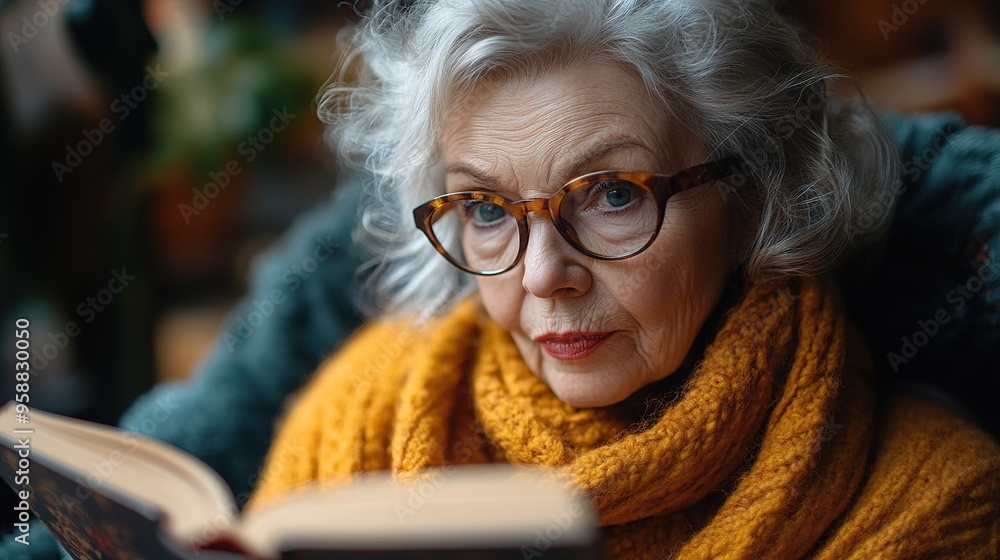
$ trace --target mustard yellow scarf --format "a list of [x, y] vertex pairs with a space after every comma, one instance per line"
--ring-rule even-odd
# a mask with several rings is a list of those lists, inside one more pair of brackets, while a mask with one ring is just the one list
[[635, 415], [635, 404], [583, 410], [564, 404], [528, 370], [508, 335], [488, 319], [474, 300], [466, 301], [440, 320], [418, 328], [402, 323], [378, 323], [363, 330], [323, 367], [284, 420], [252, 504], [264, 502], [293, 486], [315, 480], [345, 480], [357, 472], [389, 469], [401, 475], [443, 465], [502, 461], [545, 465], [564, 470], [591, 498], [604, 528], [609, 556], [616, 558], [995, 558], [1000, 552], [1000, 451], [989, 437], [936, 407], [909, 399], [890, 399], [876, 405], [863, 346], [849, 332], [837, 290], [829, 279], [807, 279], [754, 286], [732, 309], [681, 389], [644, 400], [645, 412]]

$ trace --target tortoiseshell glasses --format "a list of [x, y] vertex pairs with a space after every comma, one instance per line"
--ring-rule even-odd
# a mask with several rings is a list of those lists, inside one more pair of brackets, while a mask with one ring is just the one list
[[637, 255], [652, 244], [661, 228], [668, 199], [674, 194], [707, 183], [724, 179], [742, 170], [739, 158], [730, 157], [690, 167], [673, 175], [631, 171], [601, 171], [584, 175], [570, 181], [549, 198], [538, 198], [515, 201], [491, 192], [474, 191], [450, 193], [432, 199], [412, 210], [416, 225], [443, 256], [456, 267], [475, 275], [496, 275], [508, 271], [520, 261], [528, 244], [529, 227], [527, 213], [547, 211], [555, 227], [572, 247], [590, 257], [603, 260], [619, 260]]

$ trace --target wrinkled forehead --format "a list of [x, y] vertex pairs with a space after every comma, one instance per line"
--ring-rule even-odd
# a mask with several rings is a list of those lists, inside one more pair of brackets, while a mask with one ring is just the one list
[[441, 155], [445, 165], [475, 164], [486, 171], [517, 174], [521, 167], [543, 167], [553, 176], [546, 178], [558, 183], [593, 169], [574, 168], [572, 160], [614, 151], [635, 152], [630, 162], [647, 170], [667, 172], [693, 162], [689, 156], [696, 143], [686, 128], [673, 121], [663, 106], [648, 90], [636, 72], [610, 61], [596, 60], [561, 66], [526, 74], [497, 73], [485, 77], [454, 103], [445, 117], [441, 135]]

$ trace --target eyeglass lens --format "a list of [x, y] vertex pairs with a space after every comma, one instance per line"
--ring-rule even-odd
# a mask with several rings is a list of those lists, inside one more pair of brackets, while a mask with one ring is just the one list
[[[647, 244], [654, 234], [658, 221], [658, 209], [656, 199], [648, 189], [626, 180], [616, 178], [588, 184], [570, 190], [562, 200], [559, 210], [561, 233], [573, 244], [573, 236], [584, 249], [603, 257], [618, 257], [637, 251]], [[451, 258], [469, 270], [483, 272], [503, 270], [517, 262], [520, 245], [520, 231], [515, 216], [503, 205], [481, 200], [456, 200], [441, 206], [435, 213], [432, 227], [434, 235], [446, 250]]]

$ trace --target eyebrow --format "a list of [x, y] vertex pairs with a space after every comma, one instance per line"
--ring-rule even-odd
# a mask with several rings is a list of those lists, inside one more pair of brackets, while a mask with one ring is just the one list
[[459, 164], [455, 165], [447, 166], [446, 173], [448, 174], [457, 173], [466, 175], [472, 178], [477, 182], [497, 190], [501, 185], [501, 181], [497, 178], [487, 174], [475, 168], [466, 165]]
[[[631, 138], [620, 138], [601, 142], [591, 147], [580, 157], [575, 160], [573, 164], [563, 170], [561, 176], [571, 179], [581, 175], [585, 167], [593, 161], [613, 151], [626, 147], [635, 147], [644, 148], [644, 146], [636, 140]], [[446, 174], [454, 173], [467, 175], [482, 185], [498, 190], [503, 186], [500, 179], [468, 165], [455, 164], [446, 167]]]
[[613, 139], [598, 143], [590, 148], [570, 166], [562, 172], [562, 176], [572, 179], [582, 174], [585, 167], [593, 161], [609, 153], [622, 148], [629, 147], [636, 147], [643, 148], [645, 147], [634, 138], [625, 138]]

